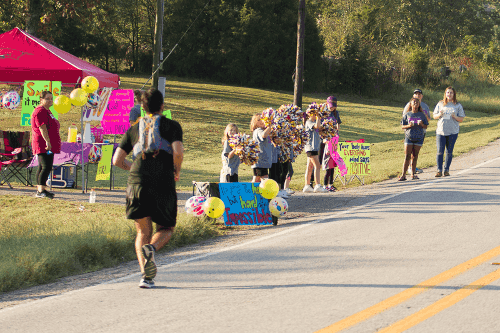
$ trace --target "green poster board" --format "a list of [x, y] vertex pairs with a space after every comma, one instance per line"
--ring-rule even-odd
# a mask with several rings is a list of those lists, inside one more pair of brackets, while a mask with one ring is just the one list
[[[171, 112], [170, 110], [165, 110], [164, 109], [163, 114], [166, 118], [172, 119]], [[145, 112], [143, 108], [142, 107], [141, 105], [141, 117], [144, 117], [145, 116]]]
[[100, 161], [99, 160], [96, 176], [96, 181], [101, 180], [110, 180], [111, 164], [111, 160], [112, 158], [114, 145], [103, 145], [101, 149], [102, 149], [102, 153]]
[[[24, 86], [24, 90], [22, 98], [22, 106], [20, 126], [31, 126], [31, 115], [33, 111], [40, 103], [40, 96], [43, 91], [49, 91], [52, 93], [54, 100], [61, 94], [61, 81], [25, 81]], [[59, 115], [51, 105], [50, 110], [57, 120]]]

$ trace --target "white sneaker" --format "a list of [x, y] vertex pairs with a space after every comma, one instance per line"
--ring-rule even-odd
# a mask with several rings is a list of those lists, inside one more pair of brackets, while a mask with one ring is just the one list
[[284, 190], [280, 190], [277, 195], [279, 197], [281, 197], [285, 199], [289, 198], [289, 197], [288, 193]]
[[303, 189], [304, 194], [306, 192], [314, 192], [314, 189], [309, 185], [305, 185]]
[[294, 194], [296, 192], [294, 191], [293, 190], [289, 188], [285, 188], [284, 191], [285, 191], [290, 195]]
[[314, 187], [314, 192], [317, 193], [323, 193], [328, 191], [322, 186], [323, 185], [318, 184]]

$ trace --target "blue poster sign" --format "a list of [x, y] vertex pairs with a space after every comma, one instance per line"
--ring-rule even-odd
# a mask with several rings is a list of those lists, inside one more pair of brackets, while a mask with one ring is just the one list
[[224, 202], [225, 208], [224, 219], [225, 225], [229, 226], [240, 225], [269, 225], [273, 223], [271, 214], [269, 210], [269, 200], [262, 197], [259, 191], [259, 183], [246, 183], [238, 182], [236, 183], [220, 183], [219, 185], [220, 199]]

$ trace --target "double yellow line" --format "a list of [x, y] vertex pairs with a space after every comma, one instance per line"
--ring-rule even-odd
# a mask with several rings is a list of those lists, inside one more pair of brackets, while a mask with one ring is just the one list
[[[500, 255], [500, 246], [499, 246], [453, 268], [412, 287], [379, 303], [318, 331], [316, 333], [328, 333], [339, 332], [355, 325], [395, 306], [400, 304], [413, 297], [473, 268], [499, 255]], [[449, 295], [437, 302], [378, 332], [401, 332], [431, 317], [437, 313], [449, 307], [463, 299], [482, 287], [500, 278], [500, 270], [493, 272], [465, 287]]]

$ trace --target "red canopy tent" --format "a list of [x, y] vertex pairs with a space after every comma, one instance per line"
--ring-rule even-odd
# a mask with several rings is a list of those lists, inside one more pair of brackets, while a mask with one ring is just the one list
[[116, 74], [109, 73], [54, 46], [33, 36], [18, 28], [15, 28], [10, 31], [4, 33], [0, 35], [0, 82], [12, 84], [23, 84], [25, 80], [61, 81], [63, 86], [73, 86], [87, 76], [94, 76], [99, 82], [99, 87], [118, 88], [120, 83], [120, 77]]

